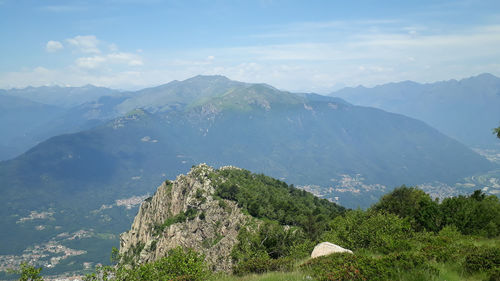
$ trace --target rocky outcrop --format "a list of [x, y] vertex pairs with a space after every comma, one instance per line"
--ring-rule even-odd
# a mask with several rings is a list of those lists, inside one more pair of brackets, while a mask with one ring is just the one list
[[231, 250], [236, 243], [239, 229], [249, 220], [249, 216], [243, 214], [235, 202], [221, 199], [214, 198], [215, 189], [209, 175], [215, 171], [204, 163], [195, 167], [186, 175], [179, 175], [175, 181], [166, 181], [160, 186], [154, 196], [145, 200], [142, 204], [130, 230], [120, 235], [120, 254], [122, 263], [143, 263], [156, 260], [166, 255], [170, 249], [180, 246], [193, 249], [198, 252], [204, 254], [209, 265], [215, 271], [230, 271], [232, 267]]
[[335, 253], [348, 253], [352, 254], [353, 253], [351, 250], [345, 249], [337, 245], [333, 244], [329, 242], [323, 242], [317, 245], [316, 245], [311, 254], [311, 258], [315, 258], [317, 257], [329, 255]]

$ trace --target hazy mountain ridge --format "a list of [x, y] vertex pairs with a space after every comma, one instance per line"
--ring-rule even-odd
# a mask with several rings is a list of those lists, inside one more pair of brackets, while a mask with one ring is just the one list
[[93, 101], [103, 96], [119, 95], [120, 91], [115, 90], [103, 87], [98, 87], [90, 85], [79, 87], [70, 87], [52, 86], [30, 87], [19, 89], [14, 88], [7, 90], [2, 90], [3, 94], [20, 97], [44, 104], [56, 106], [64, 108], [69, 108], [80, 105], [84, 103]]
[[[223, 76], [204, 76], [200, 75], [183, 81], [175, 81], [162, 85], [133, 92], [123, 92], [89, 85], [84, 87], [45, 87], [5, 90], [0, 91], [5, 95], [23, 97], [33, 100], [68, 106], [68, 104], [76, 105], [59, 114], [43, 123], [36, 120], [38, 125], [27, 133], [28, 142], [5, 142], [2, 147], [11, 147], [14, 151], [0, 158], [5, 159], [16, 155], [43, 140], [62, 133], [70, 133], [92, 128], [108, 120], [121, 116], [136, 108], [142, 108], [152, 112], [164, 112], [188, 110], [204, 105], [202, 110], [207, 113], [231, 107], [236, 110], [251, 110], [253, 106], [268, 107], [267, 102], [290, 103], [306, 103], [298, 97], [310, 99], [312, 94], [296, 94], [280, 91], [266, 84], [253, 84], [233, 81]], [[408, 81], [369, 88], [360, 87], [343, 89], [333, 94], [352, 101], [357, 104], [372, 106], [419, 119], [437, 128], [441, 131], [469, 145], [496, 145], [494, 137], [486, 133], [497, 124], [500, 93], [499, 79], [489, 73], [466, 79], [423, 84]], [[4, 133], [10, 129], [18, 131], [18, 127], [5, 124]], [[247, 96], [239, 101], [238, 91], [244, 91]], [[325, 99], [321, 96], [316, 95], [316, 100]], [[6, 133], [6, 139], [11, 139], [11, 134]], [[251, 94], [252, 89], [257, 89], [255, 94]], [[35, 117], [28, 120], [32, 122]], [[45, 120], [42, 115], [40, 120]], [[63, 97], [67, 93], [69, 97]], [[19, 111], [27, 112], [27, 109]]]
[[500, 78], [490, 74], [482, 74], [477, 76], [458, 80], [453, 80], [424, 84], [408, 81], [381, 85], [371, 88], [359, 87], [342, 89], [331, 94], [345, 99], [355, 104], [374, 107], [420, 119], [444, 133], [470, 146], [497, 146], [498, 142], [491, 132], [492, 128], [498, 127], [500, 118]]
[[0, 161], [15, 157], [26, 151], [42, 141], [54, 136], [76, 132], [92, 128], [104, 122], [122, 115], [114, 107], [127, 98], [127, 94], [111, 89], [88, 85], [83, 87], [61, 87], [57, 86], [47, 87], [30, 87], [22, 89], [0, 90], [0, 97], [0, 118], [0, 128], [4, 134], [0, 144], [8, 148], [0, 149]]
[[[127, 183], [137, 186], [136, 181], [129, 181], [133, 174], [141, 171], [141, 179], [151, 183], [163, 173], [174, 174], [181, 172], [194, 163], [206, 162], [216, 166], [230, 164], [265, 173], [298, 184], [330, 185], [332, 177], [339, 174], [362, 174], [369, 182], [396, 185], [404, 183], [418, 183], [431, 180], [452, 181], [465, 175], [487, 170], [493, 165], [459, 143], [448, 138], [417, 120], [371, 108], [353, 106], [338, 99], [311, 95], [297, 95], [280, 91], [265, 85], [251, 85], [242, 83], [239, 88], [228, 90], [194, 106], [187, 106], [182, 109], [150, 113], [146, 110], [136, 111], [87, 131], [51, 138], [17, 158], [0, 164], [3, 186], [15, 187], [21, 190], [26, 186], [48, 187], [60, 186], [60, 192], [70, 187], [75, 190], [83, 190], [97, 183], [106, 186], [118, 186]], [[214, 76], [211, 81], [208, 77], [198, 77], [188, 80], [188, 84], [201, 79], [214, 86], [222, 77]], [[105, 102], [121, 105], [122, 100], [107, 98]], [[230, 80], [222, 79], [223, 86], [214, 88], [223, 88]], [[140, 193], [150, 189], [142, 187]], [[175, 82], [177, 88], [182, 82]]]
[[38, 103], [24, 98], [2, 94], [0, 92], [0, 130], [2, 133], [2, 138], [0, 138], [0, 147], [5, 147], [0, 149], [0, 160], [11, 158], [20, 154], [29, 148], [36, 144], [37, 140], [33, 132], [35, 131], [45, 123], [59, 116], [65, 110], [60, 107]]

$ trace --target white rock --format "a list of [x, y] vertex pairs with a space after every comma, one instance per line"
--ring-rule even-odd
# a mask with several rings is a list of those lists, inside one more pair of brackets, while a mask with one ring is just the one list
[[351, 254], [353, 253], [351, 250], [345, 249], [337, 245], [333, 244], [329, 242], [323, 242], [317, 245], [316, 245], [312, 253], [311, 254], [311, 258], [314, 258], [322, 256], [329, 255], [335, 253], [342, 253], [346, 252]]

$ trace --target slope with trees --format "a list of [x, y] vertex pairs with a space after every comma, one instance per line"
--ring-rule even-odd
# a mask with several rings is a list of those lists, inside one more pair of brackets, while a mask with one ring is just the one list
[[[238, 263], [231, 274], [209, 272], [203, 262], [199, 262], [204, 256], [199, 254], [188, 260], [176, 254], [180, 249], [155, 262], [129, 267], [119, 266], [98, 268], [96, 272], [87, 276], [87, 280], [104, 280], [100, 277], [105, 272], [110, 280], [153, 280], [158, 277], [168, 280], [300, 280], [306, 277], [310, 280], [498, 280], [500, 271], [500, 229], [490, 226], [500, 220], [500, 202], [497, 197], [484, 195], [479, 190], [468, 196], [448, 198], [452, 201], [462, 201], [468, 204], [459, 204], [454, 213], [448, 213], [449, 203], [430, 200], [429, 196], [417, 188], [402, 186], [384, 197], [369, 210], [350, 210], [326, 219], [326, 228], [322, 228], [317, 238], [301, 236], [299, 231], [289, 232], [278, 219], [269, 219], [268, 215], [257, 232], [248, 231], [247, 228], [242, 228], [238, 237], [240, 244], [233, 249], [233, 257]], [[353, 250], [354, 254], [339, 253], [312, 259], [306, 259], [312, 248], [319, 241], [328, 241]], [[461, 224], [462, 219], [475, 226], [473, 233]], [[262, 183], [246, 180], [241, 186], [257, 185]], [[173, 268], [190, 268], [171, 276]], [[479, 217], [477, 210], [485, 209], [491, 211]], [[253, 179], [259, 179], [259, 175], [253, 175]], [[188, 256], [194, 254], [188, 250]], [[279, 187], [282, 183], [275, 181]], [[174, 263], [174, 267], [166, 265]], [[461, 218], [455, 220], [449, 218]]]

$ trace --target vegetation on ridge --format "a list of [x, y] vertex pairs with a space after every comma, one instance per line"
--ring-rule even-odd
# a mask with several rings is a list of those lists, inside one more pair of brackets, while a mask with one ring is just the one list
[[[331, 203], [318, 203], [311, 194], [299, 192], [279, 180], [237, 169], [223, 169], [209, 175], [216, 188], [217, 196], [234, 201], [256, 219], [241, 228], [238, 237], [239, 242], [233, 249], [232, 255], [235, 265], [231, 277], [217, 272], [204, 276], [205, 280], [286, 280], [285, 276], [299, 280], [499, 280], [500, 266], [500, 243], [497, 223], [500, 218], [500, 202], [496, 196], [487, 196], [479, 190], [468, 196], [451, 197], [440, 202], [431, 199], [429, 195], [416, 188], [403, 186], [386, 195], [376, 204], [367, 210], [341, 210]], [[125, 269], [121, 266], [109, 270], [118, 276], [128, 276], [121, 279], [114, 277], [108, 280], [140, 280], [149, 276], [166, 280], [200, 280], [186, 275], [169, 276], [164, 274], [160, 260], [153, 264], [141, 265], [131, 269]], [[319, 241], [328, 241], [353, 250], [355, 254], [336, 254], [307, 260], [312, 249]], [[307, 230], [308, 224], [298, 217], [307, 218], [323, 215], [321, 227], [311, 234]], [[187, 260], [179, 257], [174, 261], [189, 267]], [[201, 263], [192, 268], [197, 272], [205, 266]], [[262, 208], [251, 207], [256, 202], [261, 202]], [[287, 214], [297, 218], [287, 221]], [[453, 213], [447, 210], [454, 205]], [[470, 231], [472, 225], [478, 231]], [[285, 215], [276, 215], [282, 211]], [[281, 202], [278, 198], [286, 198]], [[283, 272], [273, 274], [267, 272]]]
[[[500, 200], [476, 190], [472, 195], [448, 198], [440, 202], [431, 199], [429, 195], [414, 187], [401, 186], [383, 197], [368, 210], [345, 210], [330, 202], [321, 200], [306, 192], [300, 191], [278, 180], [239, 169], [220, 169], [208, 175], [215, 187], [216, 196], [237, 202], [242, 209], [254, 218], [239, 229], [238, 242], [233, 249], [232, 256], [235, 265], [232, 275], [210, 272], [203, 256], [190, 249], [175, 248], [163, 258], [154, 262], [132, 266], [100, 267], [93, 273], [87, 276], [86, 280], [284, 280], [289, 277], [296, 280], [500, 280], [500, 232], [498, 227], [500, 220]], [[334, 254], [313, 259], [307, 259], [313, 247], [320, 241], [327, 241], [352, 250], [355, 254]], [[182, 213], [183, 221], [190, 217]]]
[[[463, 228], [454, 220], [438, 220], [442, 222], [437, 229], [424, 218], [429, 218], [432, 223], [436, 220], [434, 216], [421, 216], [427, 213], [426, 204], [428, 195], [415, 188], [403, 186], [388, 194], [368, 210], [349, 210], [327, 221], [326, 227], [316, 241], [328, 241], [353, 250], [354, 254], [337, 254], [306, 260], [314, 243], [303, 231], [301, 226], [284, 227], [274, 220], [265, 217], [259, 228], [243, 227], [238, 238], [242, 242], [235, 247], [234, 258], [238, 262], [231, 276], [219, 273], [209, 273], [201, 255], [191, 250], [178, 248], [173, 250], [165, 257], [155, 262], [128, 268], [123, 266], [111, 267], [101, 267], [95, 272], [87, 276], [86, 280], [236, 280], [244, 281], [275, 280], [373, 280], [500, 280], [500, 246], [499, 233], [481, 231], [468, 234], [468, 228]], [[498, 220], [500, 216], [500, 201], [478, 191], [468, 196], [453, 197], [446, 200], [468, 202], [464, 204], [457, 204], [456, 214], [465, 214], [462, 219], [483, 229], [484, 219], [471, 209], [486, 204], [488, 211], [497, 210], [486, 215], [492, 216], [487, 225]], [[441, 203], [430, 200], [438, 206], [437, 211], [445, 205], [445, 200]], [[264, 274], [271, 271], [279, 273]], [[252, 275], [256, 273], [264, 275]]]
[[334, 218], [343, 212], [344, 208], [333, 203], [325, 199], [321, 199], [308, 192], [297, 188], [282, 181], [260, 174], [254, 174], [249, 171], [242, 169], [222, 169], [210, 175], [215, 184], [216, 190], [216, 195], [224, 199], [232, 200], [237, 202], [239, 207], [255, 218], [264, 219], [275, 221], [282, 225], [297, 226], [303, 229], [309, 238], [315, 240], [324, 229], [325, 223], [329, 220]]

